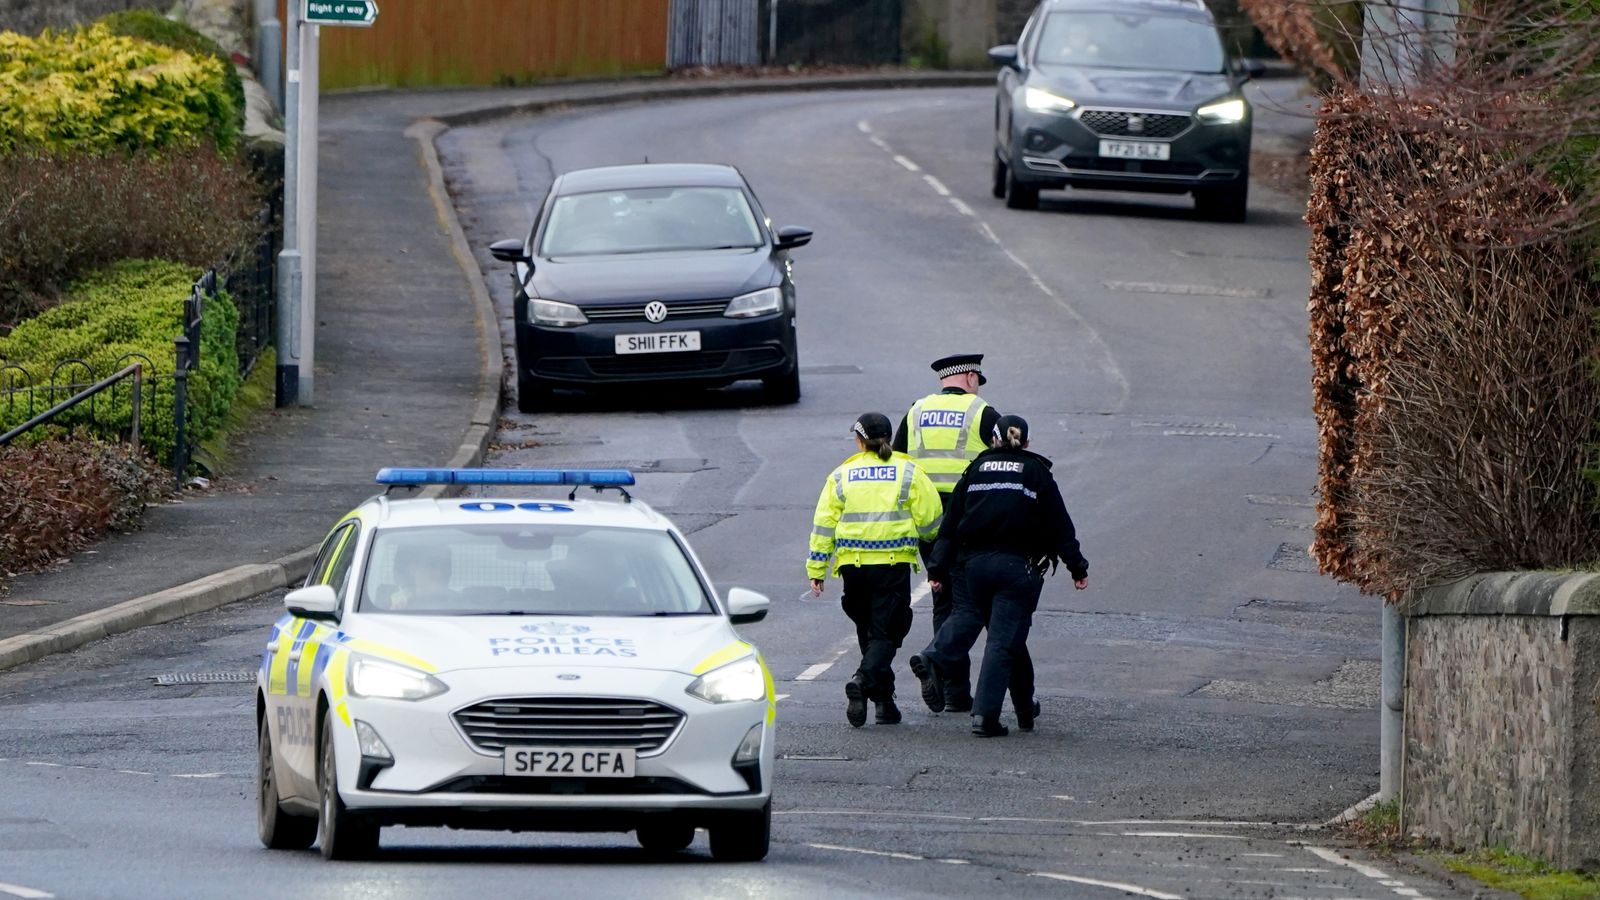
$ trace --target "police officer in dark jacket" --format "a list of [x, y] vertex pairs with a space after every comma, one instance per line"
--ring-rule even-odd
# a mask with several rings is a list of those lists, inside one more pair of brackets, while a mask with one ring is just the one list
[[929, 565], [930, 582], [951, 580], [955, 610], [925, 652], [910, 659], [910, 666], [921, 682], [923, 698], [932, 711], [944, 710], [944, 673], [960, 665], [985, 626], [989, 631], [973, 706], [973, 733], [988, 738], [1009, 733], [998, 719], [1008, 686], [1021, 729], [1031, 730], [1040, 706], [1033, 696], [1032, 665], [1025, 645], [1046, 572], [1064, 563], [1079, 590], [1087, 588], [1087, 566], [1048, 459], [1028, 450], [1028, 425], [1020, 416], [1006, 415], [996, 423], [990, 446], [970, 464], [951, 497]]

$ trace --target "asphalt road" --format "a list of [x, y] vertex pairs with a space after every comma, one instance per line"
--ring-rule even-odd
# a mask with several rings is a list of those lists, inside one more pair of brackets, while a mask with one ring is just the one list
[[[328, 866], [312, 853], [268, 853], [254, 841], [250, 686], [236, 683], [158, 686], [153, 675], [248, 673], [278, 607], [274, 596], [112, 639], [0, 676], [0, 897], [385, 896], [505, 895], [851, 897], [976, 895], [1373, 898], [1465, 896], [1387, 866], [1345, 862], [1320, 823], [1376, 789], [1377, 606], [1313, 573], [1306, 557], [1315, 456], [1304, 320], [1306, 235], [1293, 199], [1257, 190], [1247, 225], [1200, 222], [1185, 198], [1048, 194], [1039, 213], [1008, 212], [987, 194], [987, 91], [830, 93], [689, 101], [495, 123], [449, 132], [440, 143], [467, 232], [476, 245], [522, 232], [553, 171], [613, 162], [712, 160], [739, 164], [777, 223], [814, 227], [816, 241], [797, 253], [804, 398], [797, 406], [767, 406], [754, 389], [567, 399], [556, 413], [506, 417], [495, 454], [498, 465], [624, 464], [641, 473], [637, 495], [676, 518], [722, 588], [744, 585], [774, 597], [774, 614], [744, 633], [762, 647], [780, 683], [780, 754], [774, 852], [764, 865], [711, 865], [702, 842], [667, 865], [641, 855], [629, 836], [508, 835], [391, 829], [379, 862]], [[1091, 589], [1076, 594], [1064, 574], [1048, 582], [1032, 637], [1044, 710], [1037, 733], [981, 742], [968, 734], [966, 716], [927, 714], [902, 660], [930, 634], [921, 613], [901, 661], [904, 725], [849, 728], [841, 689], [855, 662], [834, 581], [824, 601], [799, 602], [810, 512], [824, 475], [852, 450], [847, 426], [863, 410], [899, 414], [935, 383], [926, 363], [950, 352], [986, 352], [989, 401], [1032, 422], [1036, 449], [1052, 457], [1091, 562]], [[504, 271], [482, 254], [497, 303], [510, 306]]]

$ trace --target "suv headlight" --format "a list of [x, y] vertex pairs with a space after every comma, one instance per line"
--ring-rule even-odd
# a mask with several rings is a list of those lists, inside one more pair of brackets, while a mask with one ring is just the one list
[[1076, 108], [1077, 104], [1071, 100], [1041, 89], [1029, 87], [1024, 90], [1024, 104], [1029, 110], [1041, 112], [1065, 112]]
[[737, 318], [749, 318], [780, 312], [783, 305], [783, 294], [781, 288], [770, 288], [735, 297], [729, 304], [724, 313], [724, 317]]
[[533, 324], [555, 327], [572, 327], [588, 323], [588, 319], [579, 307], [571, 304], [549, 300], [530, 298], [528, 308], [529, 321]]
[[755, 656], [749, 656], [713, 670], [697, 678], [685, 691], [691, 695], [711, 703], [749, 702], [767, 699], [765, 676]]
[[443, 694], [448, 688], [444, 683], [424, 672], [396, 664], [359, 657], [354, 660], [349, 670], [348, 688], [351, 694], [359, 697], [416, 701]]
[[1232, 124], [1241, 122], [1245, 118], [1248, 109], [1245, 102], [1242, 98], [1235, 98], [1202, 106], [1197, 110], [1196, 115], [1201, 121], [1210, 124]]

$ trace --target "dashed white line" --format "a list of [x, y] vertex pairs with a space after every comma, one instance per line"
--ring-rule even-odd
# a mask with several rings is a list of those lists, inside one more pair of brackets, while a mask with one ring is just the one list
[[23, 886], [0, 882], [0, 893], [6, 894], [28, 900], [47, 900], [56, 896], [52, 893]]
[[931, 174], [924, 174], [923, 179], [934, 191], [942, 197], [951, 197], [951, 192], [941, 181]]
[[1238, 835], [1207, 833], [1167, 831], [1132, 831], [1120, 833], [1122, 836], [1133, 837], [1178, 838], [1196, 838], [1242, 840], [1251, 840], [1250, 837]]
[[1285, 854], [1261, 852], [1254, 852], [1252, 853], [1243, 853], [1242, 856], [1260, 858], [1285, 858]]
[[223, 777], [228, 773], [218, 772], [211, 773], [194, 773], [176, 774], [170, 777], [189, 779], [213, 779]]
[[955, 209], [964, 216], [975, 217], [975, 212], [970, 206], [960, 199], [951, 195], [948, 200]]
[[900, 165], [904, 168], [913, 173], [920, 172], [921, 168], [915, 163], [903, 155], [896, 154], [893, 158], [894, 162]]
[[888, 144], [876, 135], [869, 136], [869, 141], [883, 151], [892, 153], [892, 150]]
[[1171, 894], [1130, 884], [1048, 872], [1033, 872], [1031, 876], [1111, 889], [1159, 900], [1184, 900], [1180, 895]]
[[830, 659], [810, 666], [801, 672], [794, 680], [798, 682], [807, 682], [815, 680], [832, 668], [849, 650], [848, 644], [839, 648]]
[[1418, 900], [1427, 900], [1426, 896], [1417, 890], [1406, 886], [1404, 882], [1375, 867], [1344, 857], [1332, 850], [1303, 844], [1303, 849], [1329, 862], [1352, 869], [1366, 877], [1377, 881], [1382, 885], [1391, 889], [1396, 894]]
[[865, 120], [860, 120], [857, 124], [858, 130], [866, 134], [870, 134], [872, 129], [869, 122]]
[[922, 600], [931, 595], [931, 586], [926, 582], [922, 582], [912, 593], [910, 601], [910, 605], [915, 606]]

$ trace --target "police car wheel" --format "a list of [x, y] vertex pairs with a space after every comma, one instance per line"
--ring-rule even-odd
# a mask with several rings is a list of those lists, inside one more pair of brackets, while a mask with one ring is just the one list
[[258, 834], [263, 845], [270, 849], [305, 850], [314, 843], [317, 833], [317, 822], [315, 818], [290, 815], [283, 810], [276, 783], [277, 775], [273, 761], [268, 722], [263, 718], [259, 725], [258, 746]]
[[318, 781], [320, 793], [320, 849], [324, 858], [332, 860], [346, 860], [367, 858], [377, 850], [379, 843], [379, 827], [347, 809], [338, 792], [338, 784], [332, 735], [334, 726], [333, 714], [329, 711], [324, 717], [320, 738]]
[[713, 859], [722, 862], [752, 862], [762, 860], [769, 852], [772, 808], [770, 800], [760, 811], [731, 813], [709, 829], [710, 846]]
[[695, 835], [694, 825], [685, 822], [665, 821], [641, 825], [636, 831], [636, 837], [640, 845], [644, 850], [655, 853], [671, 853], [684, 850], [692, 843]]

